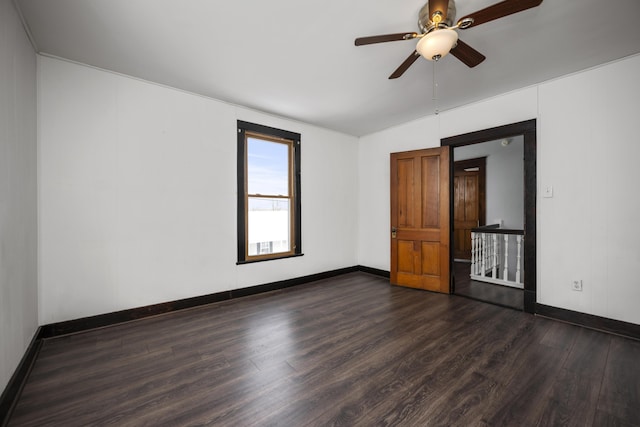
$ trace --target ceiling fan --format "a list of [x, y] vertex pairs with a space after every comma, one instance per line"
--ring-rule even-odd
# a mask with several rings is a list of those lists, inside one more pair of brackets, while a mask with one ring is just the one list
[[358, 46], [393, 41], [419, 39], [414, 51], [388, 78], [393, 79], [400, 77], [421, 55], [429, 60], [437, 61], [450, 52], [454, 56], [469, 67], [475, 67], [486, 59], [485, 56], [458, 38], [457, 29], [466, 29], [538, 6], [542, 3], [542, 0], [505, 0], [470, 14], [459, 20], [453, 25], [456, 11], [455, 0], [428, 0], [419, 13], [418, 25], [421, 33], [411, 32], [389, 34], [357, 38], [354, 45]]

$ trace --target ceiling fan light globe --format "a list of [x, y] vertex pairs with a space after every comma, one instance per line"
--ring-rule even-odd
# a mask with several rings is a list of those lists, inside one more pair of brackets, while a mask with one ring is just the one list
[[456, 31], [446, 28], [432, 31], [421, 38], [416, 45], [416, 49], [420, 55], [429, 60], [437, 60], [447, 55], [456, 44], [458, 39], [458, 35]]

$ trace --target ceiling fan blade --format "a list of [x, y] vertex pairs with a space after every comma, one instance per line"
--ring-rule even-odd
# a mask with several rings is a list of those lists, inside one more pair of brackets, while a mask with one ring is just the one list
[[465, 29], [507, 16], [513, 14], [532, 8], [539, 6], [542, 2], [542, 0], [506, 0], [470, 14], [459, 20], [458, 22], [464, 21], [464, 20], [472, 17], [473, 21], [470, 25], [461, 27]]
[[458, 39], [457, 46], [453, 48], [450, 53], [466, 65], [471, 68], [472, 68], [478, 65], [487, 58], [482, 54], [467, 44], [462, 41], [463, 40]]
[[436, 11], [440, 11], [442, 15], [442, 21], [446, 21], [449, 0], [429, 0], [429, 20], [432, 20], [433, 15]]
[[416, 51], [415, 51], [389, 76], [389, 79], [395, 79], [403, 75], [406, 70], [420, 57], [420, 54]]
[[355, 41], [355, 45], [358, 46], [378, 43], [394, 41], [407, 40], [415, 38], [418, 34], [414, 32], [406, 32], [402, 33], [398, 33], [356, 38]]

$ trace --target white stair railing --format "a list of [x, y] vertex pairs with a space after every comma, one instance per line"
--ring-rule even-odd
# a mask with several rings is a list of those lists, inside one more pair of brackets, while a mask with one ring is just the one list
[[[521, 270], [523, 230], [502, 229], [497, 225], [491, 225], [472, 229], [471, 236], [472, 259], [470, 279], [523, 289], [523, 283], [521, 279]], [[515, 257], [510, 249], [510, 240], [515, 246]], [[510, 261], [515, 258], [514, 262]], [[502, 260], [503, 264], [499, 265]]]

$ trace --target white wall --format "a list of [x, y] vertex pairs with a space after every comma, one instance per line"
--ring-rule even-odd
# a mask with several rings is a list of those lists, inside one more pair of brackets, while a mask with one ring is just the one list
[[[51, 58], [39, 57], [39, 274], [40, 324], [44, 324], [281, 280], [356, 265], [357, 173], [353, 165], [358, 150], [356, 138], [107, 72]], [[301, 133], [303, 257], [236, 266], [236, 123], [238, 119]]]
[[[534, 118], [538, 119], [538, 151], [537, 168], [538, 188], [553, 185], [554, 198], [543, 198], [539, 189], [537, 200], [537, 270], [538, 303], [640, 324], [640, 288], [637, 277], [637, 267], [640, 263], [640, 229], [637, 225], [640, 197], [635, 172], [640, 153], [640, 142], [636, 124], [640, 103], [640, 55], [621, 61], [470, 105], [361, 138], [359, 154], [359, 206], [360, 214], [359, 264], [389, 270], [389, 172], [388, 153], [414, 148], [426, 148], [439, 145], [439, 138], [451, 136]], [[571, 279], [583, 279], [584, 292], [570, 291]]]
[[4, 389], [20, 361], [37, 328], [37, 287], [36, 174], [36, 56], [23, 29], [19, 18], [10, 0], [0, 0], [0, 392]]
[[[551, 82], [540, 86], [539, 108], [538, 187], [553, 186], [553, 198], [538, 198], [539, 278], [538, 301], [545, 304], [640, 324], [640, 289], [638, 275], [640, 260], [640, 228], [638, 222], [640, 207], [639, 179], [637, 173], [640, 156], [640, 138], [638, 130], [638, 114], [640, 109], [640, 55], [593, 70]], [[575, 292], [570, 289], [571, 279], [583, 279], [584, 292]]]

